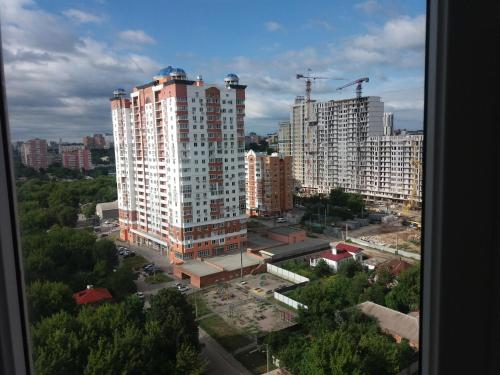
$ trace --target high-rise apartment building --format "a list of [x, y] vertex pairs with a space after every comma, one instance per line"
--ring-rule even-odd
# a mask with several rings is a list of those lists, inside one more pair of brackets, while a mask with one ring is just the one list
[[44, 169], [48, 168], [47, 153], [47, 144], [46, 140], [36, 138], [28, 141], [24, 142], [21, 147], [21, 160], [24, 165], [33, 168], [37, 170]]
[[418, 205], [421, 201], [421, 168], [423, 140], [421, 135], [409, 135], [399, 138], [393, 136], [393, 113], [384, 113], [384, 106], [379, 97], [367, 97], [319, 102], [314, 101], [306, 102], [302, 97], [298, 97], [291, 109], [291, 153], [293, 157], [293, 173], [296, 187], [305, 193], [329, 193], [333, 188], [340, 187], [349, 192], [359, 193], [370, 199], [384, 199], [402, 202], [415, 201]]
[[394, 117], [393, 113], [387, 112], [385, 114], [384, 112], [383, 123], [383, 130], [384, 128], [383, 134], [384, 136], [388, 136], [393, 135], [393, 130], [394, 132], [393, 125]]
[[278, 136], [278, 150], [280, 154], [289, 156], [291, 153], [291, 125], [290, 121], [283, 121], [279, 123]]
[[61, 159], [63, 167], [70, 169], [77, 170], [83, 170], [87, 171], [93, 168], [91, 160], [91, 151], [83, 146], [70, 146], [70, 148], [61, 152]]
[[106, 142], [105, 137], [101, 134], [95, 134], [91, 136], [84, 136], [83, 139], [83, 143], [87, 148], [92, 149], [92, 148], [101, 149], [105, 148], [106, 144]]
[[281, 214], [286, 211], [293, 209], [293, 189], [292, 166], [292, 160], [291, 156], [280, 156], [277, 152], [270, 155], [263, 153], [256, 153], [251, 150], [246, 154], [245, 162], [246, 178], [246, 206], [247, 214], [253, 216]]
[[129, 100], [123, 90], [116, 90], [111, 100], [111, 104], [116, 162], [116, 171], [121, 238], [135, 243], [143, 243], [155, 246], [168, 254], [171, 259], [189, 259], [219, 255], [246, 245], [245, 185], [244, 128], [245, 104], [245, 85], [240, 85], [237, 75], [228, 74], [221, 85], [205, 84], [200, 76], [195, 80], [188, 80], [183, 69], [168, 67], [159, 72], [153, 81], [134, 88]]

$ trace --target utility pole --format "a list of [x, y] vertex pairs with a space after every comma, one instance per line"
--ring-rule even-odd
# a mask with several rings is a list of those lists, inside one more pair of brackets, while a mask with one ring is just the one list
[[348, 235], [348, 224], [346, 224], [346, 228], [345, 241], [347, 241]]
[[242, 247], [240, 244], [240, 273], [241, 281], [243, 281], [243, 262], [242, 258], [244, 257], [242, 257], [243, 251], [242, 252]]

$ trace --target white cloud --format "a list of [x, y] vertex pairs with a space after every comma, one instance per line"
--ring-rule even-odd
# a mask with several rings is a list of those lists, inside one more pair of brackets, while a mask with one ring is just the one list
[[121, 41], [125, 43], [142, 44], [154, 44], [156, 43], [155, 39], [147, 34], [142, 30], [126, 30], [119, 33], [118, 36]]
[[279, 23], [275, 21], [267, 21], [265, 25], [267, 30], [273, 32], [277, 31], [284, 30], [283, 26]]
[[377, 1], [373, 0], [368, 0], [366, 1], [361, 3], [357, 3], [355, 6], [356, 9], [360, 10], [365, 13], [374, 13], [380, 11], [382, 8], [380, 4]]
[[10, 1], [2, 1], [2, 26], [4, 54], [4, 63], [11, 130], [13, 139], [25, 139], [36, 136], [54, 139], [78, 140], [86, 133], [111, 131], [109, 96], [116, 87], [122, 87], [129, 90], [136, 84], [149, 80], [160, 67], [158, 63], [147, 56], [114, 49], [110, 45], [91, 38], [76, 36], [64, 17], [41, 10], [31, 1], [18, 2]]
[[104, 17], [96, 15], [91, 13], [76, 9], [69, 9], [63, 12], [64, 15], [69, 18], [77, 22], [78, 23], [99, 23], [103, 21]]

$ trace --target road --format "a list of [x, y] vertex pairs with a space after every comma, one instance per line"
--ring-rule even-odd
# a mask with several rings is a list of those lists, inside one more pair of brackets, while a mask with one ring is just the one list
[[252, 373], [248, 370], [239, 362], [231, 356], [228, 352], [206, 333], [203, 329], [199, 328], [199, 337], [200, 343], [205, 344], [202, 353], [209, 362], [206, 374], [209, 375], [218, 375], [222, 374], [226, 375], [252, 375]]

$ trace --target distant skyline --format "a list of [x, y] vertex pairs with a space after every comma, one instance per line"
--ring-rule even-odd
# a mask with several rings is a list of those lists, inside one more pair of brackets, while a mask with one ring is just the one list
[[247, 85], [246, 131], [266, 134], [276, 129], [279, 121], [288, 119], [290, 106], [297, 95], [304, 95], [304, 82], [295, 78], [295, 73], [306, 73], [309, 67], [315, 74], [332, 77], [344, 77], [346, 81], [319, 81], [313, 84], [312, 99], [338, 99], [354, 96], [354, 86], [338, 93], [336, 87], [360, 77], [368, 76], [371, 81], [364, 86], [364, 94], [381, 96], [387, 112], [395, 112], [395, 128], [421, 129], [423, 125], [425, 22], [425, 1], [318, 1], [307, 3], [300, 1], [273, 2], [262, 0], [237, 3], [227, 0], [200, 0], [187, 3], [114, 1], [110, 0], [2, 0], [0, 4], [6, 80], [12, 140], [22, 140], [37, 137], [53, 140], [80, 141], [84, 134], [112, 132], [108, 99], [115, 88], [122, 87], [126, 90], [149, 81], [158, 70], [168, 65], [184, 68], [191, 79], [201, 74], [207, 83], [221, 84], [226, 73], [234, 72], [239, 75], [241, 83]]

